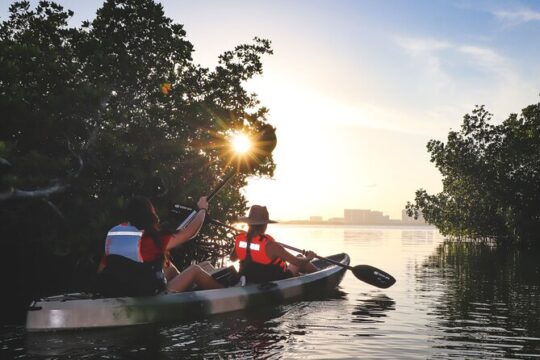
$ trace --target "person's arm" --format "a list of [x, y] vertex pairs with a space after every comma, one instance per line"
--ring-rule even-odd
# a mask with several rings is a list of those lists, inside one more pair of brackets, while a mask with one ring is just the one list
[[98, 266], [97, 271], [99, 273], [101, 273], [103, 271], [106, 266], [106, 257], [107, 256], [103, 255]]
[[236, 252], [236, 248], [233, 248], [233, 249], [230, 255], [230, 260], [233, 261], [233, 262], [238, 260], [238, 256]]
[[273, 259], [278, 257], [287, 262], [294, 265], [300, 267], [306, 263], [308, 263], [317, 255], [313, 252], [308, 250], [305, 254], [305, 257], [298, 257], [290, 253], [282, 247], [282, 246], [275, 242], [269, 242], [266, 247], [267, 254]]
[[180, 230], [173, 234], [169, 242], [168, 242], [166, 250], [169, 250], [182, 244], [188, 241], [194, 237], [198, 234], [204, 222], [205, 217], [208, 209], [208, 202], [206, 197], [201, 197], [197, 204], [199, 209], [196, 215], [193, 219], [184, 229]]

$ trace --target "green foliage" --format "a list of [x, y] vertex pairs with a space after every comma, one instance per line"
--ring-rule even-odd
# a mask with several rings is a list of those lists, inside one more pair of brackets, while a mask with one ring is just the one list
[[536, 243], [540, 227], [540, 103], [523, 108], [521, 115], [511, 114], [505, 121], [498, 125], [490, 124], [492, 115], [482, 106], [476, 108], [471, 115], [465, 115], [460, 131], [450, 131], [446, 143], [435, 140], [428, 141], [427, 148], [431, 155], [431, 160], [443, 175], [443, 190], [440, 194], [431, 195], [421, 188], [416, 193], [415, 203], [408, 203], [407, 207], [410, 217], [421, 211], [428, 222], [437, 226], [443, 234], [461, 238], [484, 239], [494, 239], [500, 242], [514, 242], [527, 245]]
[[[255, 94], [249, 94], [243, 87], [245, 81], [262, 72], [261, 56], [272, 53], [269, 41], [255, 38], [253, 43], [238, 46], [220, 56], [218, 66], [213, 70], [196, 65], [192, 59], [193, 46], [187, 39], [183, 27], [164, 15], [162, 6], [151, 0], [107, 0], [94, 19], [78, 28], [69, 27], [67, 21], [73, 13], [52, 2], [40, 1], [34, 10], [27, 1], [14, 3], [10, 9], [10, 17], [0, 27], [0, 158], [11, 165], [0, 168], [0, 193], [16, 189], [45, 189], [54, 184], [62, 184], [66, 189], [44, 197], [13, 198], [0, 202], [2, 222], [8, 225], [8, 237], [16, 244], [22, 257], [33, 246], [47, 251], [75, 256], [100, 253], [106, 230], [121, 220], [121, 209], [129, 195], [140, 194], [152, 197], [161, 215], [167, 214], [168, 206], [175, 201], [193, 203], [224, 177], [229, 160], [222, 154], [223, 137], [233, 129], [246, 129], [254, 133], [266, 124], [266, 109], [260, 105]], [[245, 212], [246, 202], [239, 189], [246, 184], [246, 174], [239, 174], [211, 203], [212, 216], [228, 222]], [[252, 174], [271, 175], [275, 166], [270, 157], [253, 169]], [[202, 241], [198, 257], [222, 255], [223, 248], [207, 254], [204, 249], [213, 247]], [[209, 229], [208, 239], [216, 238], [218, 233]]]

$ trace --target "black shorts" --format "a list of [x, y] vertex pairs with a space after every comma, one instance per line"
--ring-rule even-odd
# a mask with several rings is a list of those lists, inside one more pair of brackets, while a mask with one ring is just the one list
[[98, 277], [98, 290], [100, 294], [106, 297], [141, 296], [148, 296], [156, 294], [166, 289], [166, 285], [161, 267], [159, 267], [154, 264], [140, 263], [122, 256], [114, 255], [109, 255], [107, 258], [107, 265]]
[[293, 277], [293, 274], [288, 270], [284, 270], [278, 265], [273, 264], [267, 265], [252, 262], [248, 264], [241, 264], [241, 269], [240, 274], [246, 276], [246, 281], [252, 283], [261, 283], [281, 280]]

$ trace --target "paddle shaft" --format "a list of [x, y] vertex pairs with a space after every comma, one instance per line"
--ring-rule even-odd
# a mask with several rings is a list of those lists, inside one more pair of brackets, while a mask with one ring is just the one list
[[[208, 196], [207, 199], [209, 201], [220, 191], [235, 174], [235, 170], [229, 172], [217, 186], [211, 192]], [[194, 209], [191, 209], [192, 211], [176, 229], [176, 230], [180, 230], [185, 228], [193, 219], [196, 215], [198, 211]]]
[[236, 172], [235, 170], [231, 170], [216, 187], [208, 196], [207, 200], [210, 201], [224, 186], [235, 174]]
[[[342, 267], [353, 271], [353, 267], [350, 266], [331, 259], [317, 255], [314, 256], [317, 258], [323, 260]], [[285, 248], [292, 250], [299, 253], [305, 253], [305, 250], [302, 250], [286, 244], [279, 242], [277, 243], [279, 244]]]

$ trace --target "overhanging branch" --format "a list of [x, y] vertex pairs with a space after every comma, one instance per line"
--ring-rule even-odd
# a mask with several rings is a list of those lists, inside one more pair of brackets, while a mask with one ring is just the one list
[[15, 199], [27, 199], [48, 198], [50, 195], [67, 190], [68, 185], [60, 181], [48, 187], [34, 190], [22, 190], [13, 188], [6, 192], [0, 194], [0, 201], [3, 201]]

